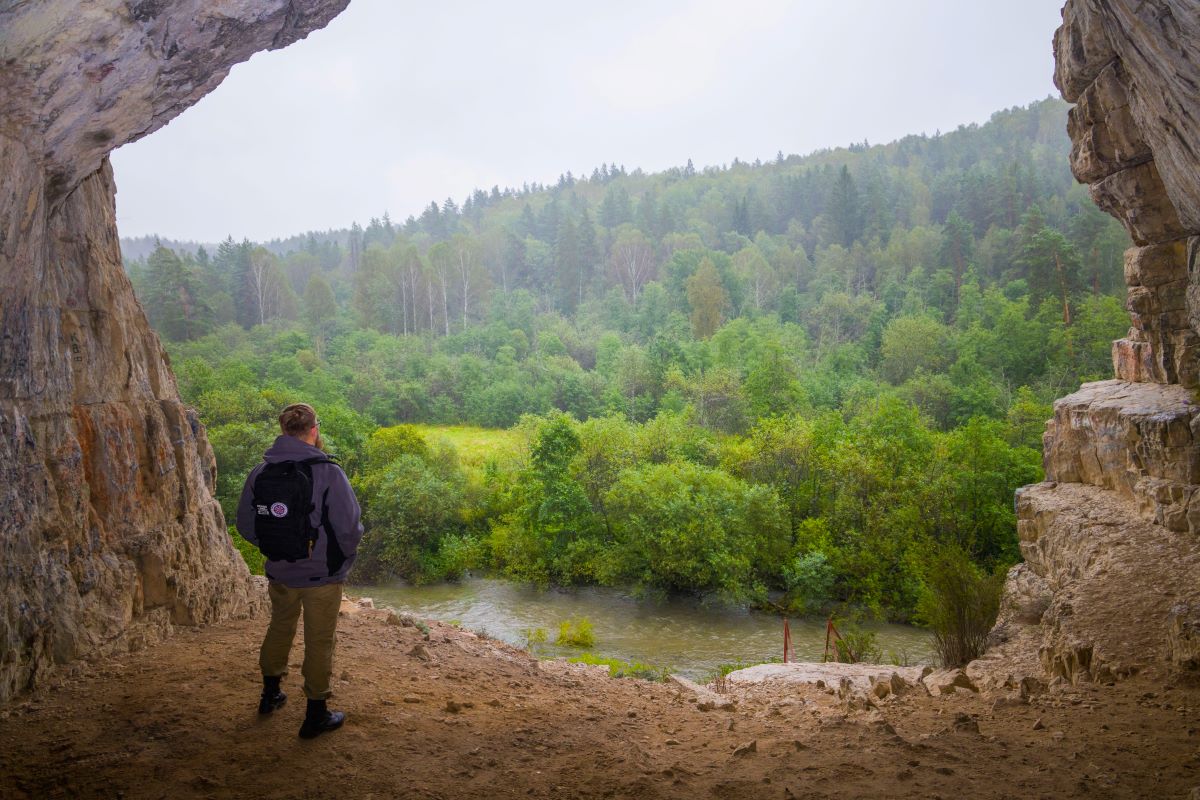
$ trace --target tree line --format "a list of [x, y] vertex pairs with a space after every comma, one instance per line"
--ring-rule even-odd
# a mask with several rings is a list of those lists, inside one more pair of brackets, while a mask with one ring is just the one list
[[[834, 599], [864, 599], [902, 614], [912, 612], [924, 552], [953, 541], [989, 570], [1017, 558], [1010, 492], [1037, 476], [1037, 452], [1050, 401], [1084, 381], [1111, 376], [1110, 343], [1127, 327], [1119, 263], [1128, 238], [1070, 179], [1064, 103], [1048, 99], [945, 134], [702, 169], [690, 165], [651, 175], [606, 165], [586, 178], [566, 174], [554, 185], [474, 192], [462, 203], [436, 203], [399, 224], [386, 215], [345, 231], [305, 234], [286, 243], [226, 242], [191, 254], [162, 246], [127, 267], [153, 323], [168, 342], [184, 396], [199, 407], [217, 452], [223, 504], [239, 469], [256, 460], [272, 408], [301, 397], [318, 404], [365, 490], [379, 565], [416, 578], [453, 574], [467, 562], [550, 582], [625, 582], [668, 590], [763, 595], [814, 580]], [[401, 449], [392, 461], [362, 455], [376, 433], [408, 422], [528, 428], [528, 460], [492, 471], [490, 488], [426, 454]], [[809, 436], [822, 458], [805, 469], [812, 484], [803, 516], [793, 508], [797, 491], [757, 464], [786, 430]], [[587, 475], [588, 431], [603, 424], [613, 438], [676, 437], [683, 456], [659, 457], [638, 446], [600, 460], [619, 464], [604, 482]], [[398, 484], [378, 477], [394, 468], [460, 502], [417, 536], [406, 526]], [[645, 537], [673, 529], [671, 519], [643, 516], [677, 495], [711, 505], [680, 510], [680, 520], [722, 519], [726, 528], [682, 533], [670, 542], [709, 559], [678, 564]], [[955, 503], [971, 509], [971, 522], [950, 521]]]

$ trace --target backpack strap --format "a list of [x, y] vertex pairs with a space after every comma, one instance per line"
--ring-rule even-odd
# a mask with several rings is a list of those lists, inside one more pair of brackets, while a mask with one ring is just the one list
[[[336, 537], [336, 533], [330, 520], [327, 501], [329, 491], [327, 486], [321, 497], [321, 525], [324, 529], [328, 538], [326, 549], [326, 563], [329, 576], [334, 575], [346, 561], [346, 557], [341, 549]], [[335, 456], [317, 456], [296, 463], [303, 465], [311, 474], [311, 465], [326, 463], [341, 466]]]

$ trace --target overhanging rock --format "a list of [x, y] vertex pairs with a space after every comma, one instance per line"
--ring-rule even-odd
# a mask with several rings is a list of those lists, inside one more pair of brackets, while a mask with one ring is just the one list
[[219, 84], [231, 67], [259, 50], [281, 47], [326, 24], [349, 0], [66, 1], [0, 5], [0, 337], [0, 702], [77, 657], [128, 649], [165, 635], [172, 626], [204, 623], [251, 612], [258, 601], [244, 565], [230, 543], [219, 506], [213, 498], [214, 462], [202, 425], [181, 403], [167, 359], [122, 269], [114, 213], [115, 184], [106, 156], [112, 149], [156, 130]]

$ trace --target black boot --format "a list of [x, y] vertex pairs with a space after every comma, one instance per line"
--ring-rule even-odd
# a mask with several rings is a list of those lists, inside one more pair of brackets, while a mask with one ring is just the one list
[[343, 725], [345, 718], [345, 713], [337, 711], [328, 711], [325, 699], [317, 700], [309, 699], [307, 703], [306, 717], [299, 732], [299, 737], [307, 739], [314, 738], [325, 732], [335, 730]]
[[259, 714], [267, 714], [282, 707], [286, 701], [286, 695], [280, 689], [281, 676], [267, 676], [263, 675], [263, 689], [259, 707]]

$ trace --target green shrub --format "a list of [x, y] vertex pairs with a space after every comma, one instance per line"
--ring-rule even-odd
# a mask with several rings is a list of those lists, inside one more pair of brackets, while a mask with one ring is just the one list
[[611, 677], [620, 678], [627, 677], [656, 682], [664, 682], [671, 671], [669, 667], [645, 664], [640, 662], [629, 662], [613, 658], [607, 658], [588, 653], [569, 659], [569, 663], [581, 663], [596, 666], [607, 666]]
[[933, 630], [935, 650], [946, 667], [961, 666], [976, 658], [983, 652], [987, 636], [997, 617], [1003, 581], [1003, 572], [988, 574], [975, 565], [960, 547], [945, 544], [932, 558], [926, 569], [925, 588], [918, 601], [918, 621]]
[[265, 558], [258, 548], [240, 535], [234, 527], [230, 527], [229, 531], [235, 547], [253, 575], [264, 575], [265, 565]]
[[522, 634], [524, 638], [524, 649], [532, 653], [538, 646], [546, 643], [547, 639], [547, 631], [543, 628], [539, 627], [537, 628], [527, 628], [522, 630]]
[[468, 572], [481, 566], [485, 557], [482, 542], [478, 539], [463, 535], [448, 533], [437, 542], [437, 553], [422, 559], [422, 573], [432, 576], [436, 576], [442, 580], [458, 580]]
[[881, 663], [884, 659], [883, 652], [877, 641], [877, 636], [875, 632], [864, 630], [851, 624], [841, 634], [841, 638], [835, 641], [838, 662], [847, 663]]
[[585, 617], [560, 621], [556, 643], [561, 646], [584, 648], [591, 648], [596, 643], [592, 623]]
[[816, 613], [831, 595], [835, 578], [835, 573], [825, 554], [819, 550], [796, 556], [784, 569], [784, 577], [789, 593], [789, 606], [798, 613]]

